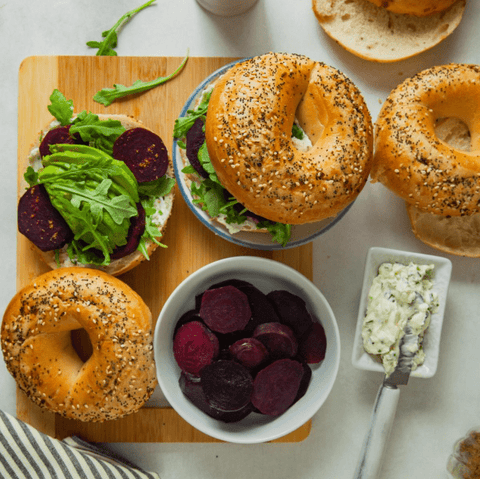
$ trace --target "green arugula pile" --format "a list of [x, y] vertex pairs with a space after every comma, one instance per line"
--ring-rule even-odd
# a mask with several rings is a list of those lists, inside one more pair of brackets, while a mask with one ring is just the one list
[[150, 218], [155, 213], [154, 200], [169, 193], [175, 184], [175, 180], [165, 176], [157, 180], [139, 185], [133, 174], [124, 162], [116, 160], [111, 156], [114, 141], [126, 130], [118, 120], [100, 120], [97, 115], [83, 111], [73, 119], [73, 102], [66, 99], [61, 92], [55, 89], [50, 98], [51, 103], [48, 108], [51, 113], [63, 126], [71, 124], [70, 131], [71, 135], [78, 133], [86, 145], [57, 144], [49, 146], [51, 153], [42, 159], [43, 167], [37, 172], [29, 166], [24, 176], [30, 187], [40, 183], [44, 185], [54, 206], [60, 213], [74, 233], [74, 239], [66, 248], [71, 261], [86, 264], [108, 265], [111, 261], [110, 256], [114, 249], [127, 244], [127, 236], [131, 218], [137, 215], [137, 202], [141, 203], [146, 213], [146, 226], [138, 248], [148, 260], [146, 245], [147, 241], [154, 241], [157, 245], [164, 246], [158, 240], [162, 235]]
[[[203, 168], [208, 174], [208, 178], [201, 177], [193, 166], [189, 165], [182, 169], [182, 173], [197, 176], [199, 181], [191, 183], [192, 202], [208, 213], [210, 217], [215, 218], [221, 214], [225, 215], [226, 224], [234, 224], [241, 225], [249, 218], [246, 216], [247, 208], [239, 212], [233, 207], [239, 202], [233, 197], [226, 199], [225, 189], [221, 184], [212, 165], [205, 141], [198, 151], [198, 159]], [[185, 138], [187, 133], [199, 117], [205, 122], [211, 91], [204, 94], [201, 101], [195, 110], [188, 110], [185, 117], [178, 118], [175, 122], [173, 136], [177, 140], [177, 144], [181, 149], [186, 149]], [[257, 229], [265, 229], [271, 234], [273, 242], [286, 246], [291, 236], [291, 225], [274, 222], [267, 220], [261, 220], [256, 225]], [[302, 134], [300, 129], [296, 134]]]

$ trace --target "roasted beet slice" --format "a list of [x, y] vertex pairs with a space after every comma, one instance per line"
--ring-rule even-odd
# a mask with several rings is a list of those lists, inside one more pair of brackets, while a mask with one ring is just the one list
[[79, 135], [71, 136], [69, 132], [71, 124], [66, 126], [62, 126], [49, 130], [42, 140], [39, 149], [40, 155], [42, 158], [50, 154], [50, 145], [59, 144], [86, 144], [81, 139]]
[[272, 357], [277, 358], [293, 357], [297, 354], [298, 348], [298, 342], [291, 328], [284, 324], [276, 322], [272, 323], [265, 323], [258, 326], [253, 333], [253, 337], [262, 342], [270, 353]]
[[61, 248], [73, 239], [74, 235], [67, 223], [58, 211], [51, 203], [48, 193], [43, 185], [35, 185], [27, 190], [19, 200], [18, 209], [18, 231], [24, 235], [42, 251], [49, 251]]
[[304, 369], [301, 363], [297, 361], [289, 359], [280, 359], [263, 368], [256, 376], [254, 381], [252, 398], [251, 398], [253, 406], [260, 412], [271, 416], [277, 416], [285, 412], [294, 402], [297, 396], [302, 378], [304, 373]]
[[219, 288], [206, 290], [202, 296], [199, 314], [209, 328], [213, 331], [221, 333], [229, 333], [244, 329], [251, 317], [251, 311], [248, 297], [238, 289], [233, 286], [227, 286]]
[[144, 209], [141, 203], [137, 203], [138, 215], [130, 219], [130, 225], [127, 236], [127, 243], [124, 245], [116, 248], [111, 255], [111, 259], [116, 259], [121, 258], [136, 251], [139, 244], [142, 236], [145, 230], [145, 222], [146, 214]]
[[249, 323], [247, 324], [246, 329], [253, 331], [259, 324], [274, 322], [281, 322], [272, 304], [265, 294], [257, 288], [253, 286], [249, 287], [242, 287], [241, 290], [248, 296], [252, 313], [252, 317]]
[[173, 342], [173, 353], [179, 367], [184, 371], [194, 375], [199, 375], [200, 372], [215, 359], [219, 352], [219, 345], [218, 340], [214, 334], [202, 323], [198, 321], [191, 321], [179, 328]]
[[313, 321], [310, 314], [307, 309], [305, 301], [298, 296], [288, 291], [282, 290], [275, 290], [266, 295], [273, 304], [281, 322], [289, 326], [294, 331], [295, 335], [299, 338], [308, 331], [311, 326]]
[[262, 342], [254, 338], [245, 338], [237, 341], [230, 346], [229, 350], [234, 360], [235, 360], [244, 366], [250, 369], [255, 368], [264, 362], [268, 358], [269, 354], [267, 349]]
[[200, 376], [204, 394], [210, 406], [222, 411], [236, 411], [244, 408], [250, 401], [253, 388], [253, 380], [249, 370], [240, 364], [232, 360], [218, 360], [204, 367], [201, 372]]
[[306, 393], [308, 389], [312, 375], [312, 371], [309, 365], [304, 362], [300, 360], [304, 370], [304, 373], [300, 383], [296, 398], [295, 397], [294, 403], [296, 402], [303, 397]]
[[139, 183], [153, 181], [165, 175], [168, 167], [168, 152], [161, 138], [153, 132], [143, 128], [133, 128], [122, 133], [115, 142], [113, 148], [113, 157], [118, 160], [124, 161], [133, 173]]
[[314, 321], [311, 327], [301, 338], [299, 346], [299, 355], [309, 364], [313, 364], [321, 362], [325, 357], [327, 345], [327, 341], [325, 331], [321, 323]]
[[179, 381], [180, 388], [184, 395], [199, 409], [211, 417], [226, 423], [237, 422], [243, 419], [251, 413], [254, 408], [250, 402], [244, 407], [236, 411], [222, 411], [211, 406], [206, 399], [203, 389], [202, 384], [199, 379], [196, 380], [182, 371]]
[[197, 172], [204, 178], [208, 178], [209, 174], [205, 171], [198, 158], [198, 153], [200, 148], [205, 141], [204, 122], [201, 118], [197, 118], [197, 119], [189, 130], [186, 135], [186, 154], [188, 159], [190, 163]]
[[180, 327], [192, 321], [195, 321], [202, 322], [202, 320], [198, 315], [198, 311], [194, 309], [192, 309], [183, 314], [179, 319], [176, 324], [174, 330], [173, 336], [174, 338], [176, 334]]

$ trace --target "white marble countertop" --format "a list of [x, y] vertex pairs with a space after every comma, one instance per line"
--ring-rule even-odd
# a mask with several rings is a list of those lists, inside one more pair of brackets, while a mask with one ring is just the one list
[[[109, 448], [123, 454], [146, 469], [157, 471], [163, 479], [186, 477], [194, 479], [239, 478], [318, 478], [341, 479], [352, 478], [377, 391], [383, 376], [379, 373], [356, 370], [350, 362], [366, 253], [371, 246], [381, 246], [449, 257], [454, 265], [448, 297], [437, 374], [431, 379], [412, 378], [402, 391], [381, 477], [391, 479], [444, 478], [447, 459], [454, 442], [470, 428], [479, 424], [480, 375], [477, 368], [480, 363], [480, 260], [444, 255], [420, 243], [412, 234], [403, 203], [380, 185], [368, 184], [350, 211], [340, 223], [314, 243], [314, 281], [329, 301], [338, 321], [342, 344], [342, 356], [339, 373], [331, 395], [313, 419], [312, 432], [305, 441], [294, 444], [267, 444], [251, 446], [224, 444], [108, 444]], [[244, 57], [272, 50], [300, 53], [335, 66], [349, 76], [364, 94], [374, 120], [387, 93], [403, 79], [430, 66], [452, 62], [480, 63], [479, 35], [480, 3], [470, 0], [460, 27], [445, 41], [431, 50], [412, 59], [392, 64], [376, 64], [362, 60], [346, 52], [327, 37], [319, 27], [312, 12], [310, 0], [259, 0], [253, 9], [237, 17], [223, 18], [207, 13], [193, 0], [158, 1], [127, 24], [119, 36], [117, 54], [125, 56], [183, 56], [189, 47], [191, 56], [223, 56]], [[85, 46], [86, 41], [100, 38], [101, 32], [111, 27], [120, 16], [143, 2], [138, 0], [4, 0], [0, 4], [0, 43], [2, 47], [0, 75], [1, 155], [3, 172], [0, 178], [2, 197], [0, 225], [0, 250], [2, 269], [0, 296], [3, 309], [15, 292], [17, 120], [18, 68], [26, 56], [52, 54], [75, 55], [93, 55], [94, 51]], [[15, 415], [15, 385], [1, 360], [0, 365], [0, 408]]]

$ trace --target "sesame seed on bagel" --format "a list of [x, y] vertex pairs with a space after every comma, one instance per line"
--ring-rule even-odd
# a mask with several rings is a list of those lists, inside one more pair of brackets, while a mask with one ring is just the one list
[[[380, 182], [410, 204], [423, 211], [446, 216], [470, 215], [480, 211], [480, 115], [478, 108], [480, 101], [480, 69], [478, 65], [450, 64], [430, 68], [406, 80], [391, 92], [381, 110], [376, 123], [375, 150], [374, 162], [371, 174], [372, 180]], [[460, 150], [440, 139], [435, 132], [436, 121], [443, 118], [457, 118], [466, 124], [471, 135], [471, 151]]]
[[[370, 170], [373, 151], [372, 125], [370, 115], [360, 92], [346, 76], [334, 68], [301, 55], [277, 53], [268, 53], [244, 61], [234, 66], [215, 84], [210, 100], [205, 128], [206, 142], [212, 164], [222, 185], [243, 205], [256, 214], [276, 222], [292, 224], [302, 224], [319, 221], [336, 215], [356, 198], [366, 183]], [[306, 152], [298, 149], [292, 139], [292, 128], [296, 118], [313, 144]]]

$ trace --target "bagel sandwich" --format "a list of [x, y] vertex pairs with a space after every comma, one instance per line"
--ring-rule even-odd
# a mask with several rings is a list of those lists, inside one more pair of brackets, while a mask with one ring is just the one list
[[324, 32], [349, 52], [363, 59], [378, 62], [393, 62], [412, 57], [433, 47], [449, 36], [461, 23], [467, 0], [312, 0], [312, 9]]
[[194, 108], [175, 122], [174, 134], [185, 165], [182, 171], [190, 188], [194, 202], [233, 234], [238, 231], [270, 232], [273, 241], [287, 246], [292, 226], [313, 223], [334, 217], [355, 199], [367, 181], [373, 152], [372, 126], [369, 112], [361, 94], [351, 81], [336, 69], [301, 55], [269, 52], [236, 63], [203, 90]]
[[116, 276], [125, 273], [149, 257], [158, 246], [164, 246], [160, 240], [172, 210], [174, 195], [174, 174], [167, 150], [160, 137], [132, 117], [125, 115], [99, 115], [84, 111], [75, 115], [72, 101], [55, 89], [50, 98], [51, 104], [47, 107], [54, 118], [42, 132], [31, 148], [22, 184], [25, 188], [18, 202], [18, 230], [25, 236], [44, 262], [52, 268], [80, 266], [99, 269]]

